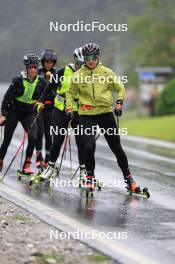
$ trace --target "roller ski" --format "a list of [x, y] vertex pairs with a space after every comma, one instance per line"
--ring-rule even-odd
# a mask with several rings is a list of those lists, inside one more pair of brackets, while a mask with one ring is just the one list
[[129, 193], [129, 195], [138, 197], [149, 198], [150, 196], [149, 191], [148, 193], [148, 188], [146, 188], [146, 187], [141, 190], [140, 186], [138, 186], [136, 182], [133, 179], [131, 175], [129, 175], [129, 176], [125, 178], [125, 183], [127, 184], [126, 188], [128, 193]]
[[54, 167], [52, 164], [48, 164], [50, 165], [44, 170], [38, 173], [38, 175], [34, 175], [31, 179], [30, 184], [31, 185], [34, 183], [44, 181], [48, 181], [52, 178], [56, 178], [58, 176], [59, 172], [59, 171], [58, 167]]
[[33, 172], [32, 174], [26, 173], [22, 170], [18, 170], [17, 173], [18, 181], [21, 181], [22, 177], [30, 178], [35, 175], [34, 174]]

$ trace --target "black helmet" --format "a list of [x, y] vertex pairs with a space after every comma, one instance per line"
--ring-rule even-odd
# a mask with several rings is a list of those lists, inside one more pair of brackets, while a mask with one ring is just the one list
[[48, 49], [44, 50], [41, 54], [41, 60], [42, 66], [45, 60], [50, 60], [54, 62], [54, 66], [56, 64], [57, 60], [57, 56], [56, 52], [51, 49]]
[[100, 48], [98, 44], [94, 43], [88, 43], [84, 45], [82, 51], [84, 57], [91, 55], [95, 55], [99, 56], [100, 54]]
[[33, 64], [35, 65], [39, 65], [40, 61], [39, 55], [38, 57], [36, 54], [26, 54], [23, 59], [24, 66], [25, 64], [27, 66]]

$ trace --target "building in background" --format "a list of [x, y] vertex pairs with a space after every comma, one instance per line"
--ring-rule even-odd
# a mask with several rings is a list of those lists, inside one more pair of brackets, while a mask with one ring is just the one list
[[138, 99], [139, 105], [138, 104], [139, 110], [139, 115], [143, 115], [148, 114], [153, 117], [155, 113], [155, 102], [164, 88], [166, 84], [172, 77], [173, 73], [173, 69], [170, 67], [140, 67], [136, 69], [136, 71], [138, 75], [139, 95], [139, 101]]

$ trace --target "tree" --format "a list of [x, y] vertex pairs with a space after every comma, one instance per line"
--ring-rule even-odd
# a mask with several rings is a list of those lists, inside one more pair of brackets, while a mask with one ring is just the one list
[[156, 114], [159, 115], [166, 115], [175, 114], [175, 79], [173, 79], [169, 82], [168, 82], [161, 94], [157, 102], [156, 103]]

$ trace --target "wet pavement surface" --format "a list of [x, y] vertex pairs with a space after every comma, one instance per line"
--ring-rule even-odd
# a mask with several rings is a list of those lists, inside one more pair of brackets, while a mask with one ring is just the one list
[[[110, 179], [113, 183], [113, 187], [104, 186], [101, 191], [95, 191], [94, 198], [86, 202], [84, 191], [71, 185], [68, 187], [61, 187], [59, 183], [61, 179], [70, 179], [71, 173], [69, 158], [68, 152], [66, 160], [63, 163], [63, 167], [60, 173], [59, 180], [54, 182], [58, 184], [50, 188], [49, 183], [43, 182], [38, 185], [34, 185], [30, 189], [28, 183], [28, 179], [24, 179], [20, 182], [17, 181], [16, 173], [19, 168], [20, 160], [20, 155], [18, 156], [4, 181], [7, 185], [40, 201], [91, 227], [91, 228], [106, 232], [117, 232], [118, 236], [116, 239], [121, 243], [140, 252], [159, 263], [175, 263], [175, 162], [173, 162], [173, 150], [163, 149], [160, 147], [148, 146], [122, 140], [124, 148], [128, 156], [130, 166], [136, 181], [143, 187], [148, 187], [151, 195], [150, 199], [147, 199], [129, 196], [122, 184], [122, 175], [116, 163], [116, 159], [108, 147], [102, 136], [98, 141], [96, 153], [96, 177], [105, 181]], [[23, 137], [23, 131], [19, 127], [16, 132], [5, 159], [4, 171], [14, 154], [16, 149]], [[74, 143], [72, 145], [73, 168], [77, 168], [77, 150]], [[122, 232], [127, 232], [127, 239], [121, 239]], [[35, 159], [33, 159], [33, 167], [34, 169]]]

